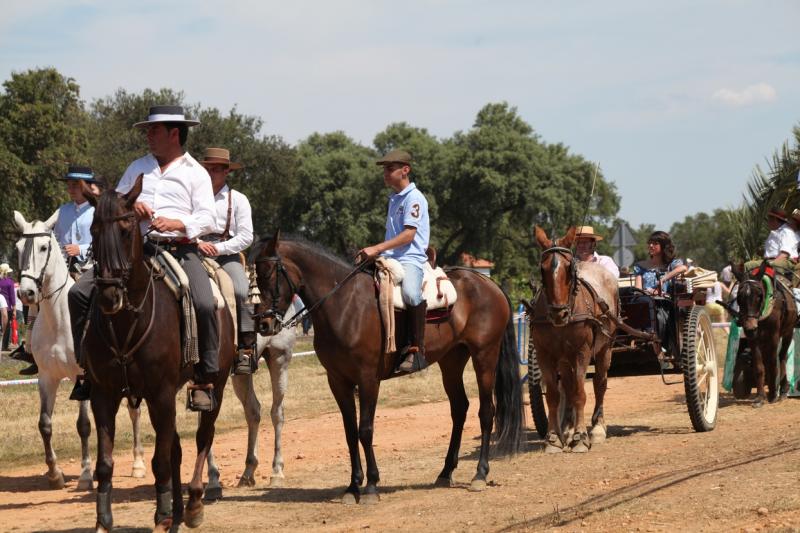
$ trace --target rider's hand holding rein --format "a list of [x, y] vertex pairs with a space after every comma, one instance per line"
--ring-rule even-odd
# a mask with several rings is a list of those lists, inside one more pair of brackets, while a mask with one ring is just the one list
[[64, 252], [70, 257], [76, 257], [81, 255], [81, 251], [79, 245], [75, 244], [67, 244], [63, 246]]

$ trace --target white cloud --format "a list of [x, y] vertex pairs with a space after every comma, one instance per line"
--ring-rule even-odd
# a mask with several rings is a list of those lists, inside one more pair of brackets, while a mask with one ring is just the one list
[[734, 107], [742, 107], [756, 104], [774, 102], [777, 98], [777, 92], [775, 88], [767, 83], [762, 82], [754, 85], [750, 85], [739, 91], [727, 88], [723, 88], [716, 91], [712, 96], [713, 100], [727, 106]]

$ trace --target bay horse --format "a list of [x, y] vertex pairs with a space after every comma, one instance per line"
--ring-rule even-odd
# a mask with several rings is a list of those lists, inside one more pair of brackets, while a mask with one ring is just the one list
[[[15, 224], [21, 235], [16, 244], [20, 274], [19, 298], [27, 306], [38, 306], [39, 312], [30, 337], [29, 348], [39, 369], [37, 385], [40, 399], [39, 431], [42, 438], [48, 470], [46, 476], [50, 490], [64, 488], [65, 481], [52, 444], [52, 418], [59, 385], [63, 378], [74, 380], [83, 373], [75, 359], [67, 297], [68, 291], [74, 283], [52, 230], [57, 221], [58, 211], [46, 221], [27, 221], [20, 212], [14, 211]], [[89, 439], [91, 428], [89, 418], [89, 401], [79, 402], [79, 412], [76, 426], [81, 442], [81, 470], [77, 485], [78, 490], [93, 490], [93, 475], [89, 450]], [[144, 478], [143, 448], [140, 437], [140, 410], [128, 407], [133, 429], [133, 461], [132, 477]]]
[[[617, 281], [611, 273], [596, 263], [578, 261], [571, 249], [575, 239], [576, 227], [570, 227], [565, 237], [552, 242], [541, 227], [535, 226], [535, 240], [542, 249], [540, 268], [543, 287], [533, 305], [531, 320], [531, 334], [546, 391], [546, 399], [548, 410], [548, 429], [545, 447], [546, 453], [567, 452], [588, 452], [592, 444], [603, 442], [606, 436], [603, 403], [607, 385], [607, 372], [610, 365], [612, 344], [616, 329], [615, 318], [619, 312]], [[592, 426], [588, 434], [584, 421], [584, 410], [586, 399], [584, 385], [587, 369], [594, 358], [594, 381], [595, 405], [591, 421]]]
[[[260, 332], [269, 334], [279, 330], [293, 294], [298, 294], [309, 307], [314, 329], [314, 349], [327, 374], [329, 386], [342, 414], [351, 467], [350, 483], [341, 499], [343, 503], [378, 503], [379, 472], [372, 444], [375, 412], [381, 381], [394, 375], [396, 354], [384, 355], [384, 334], [372, 276], [316, 246], [298, 239], [281, 240], [279, 231], [271, 238], [262, 239], [254, 249], [253, 254], [262, 301], [272, 307], [260, 316]], [[481, 440], [477, 469], [469, 490], [484, 490], [489, 469], [489, 448], [493, 422], [497, 425], [497, 450], [505, 454], [520, 450], [523, 431], [521, 386], [510, 302], [503, 291], [487, 277], [468, 269], [454, 269], [447, 274], [457, 288], [458, 298], [449, 317], [439, 323], [426, 325], [426, 358], [431, 363], [438, 362], [451, 409], [452, 431], [444, 466], [436, 481], [436, 486], [452, 486], [469, 401], [464, 388], [463, 370], [471, 357], [479, 388]], [[364, 479], [358, 441], [363, 446], [367, 467], [365, 489], [360, 490]], [[356, 416], [355, 393], [357, 388], [360, 418]], [[498, 401], [495, 410], [493, 391]]]
[[91, 403], [98, 435], [97, 482], [97, 531], [109, 531], [113, 524], [111, 508], [115, 416], [123, 397], [142, 399], [147, 403], [150, 419], [155, 432], [155, 448], [152, 463], [156, 493], [155, 531], [166, 531], [178, 527], [182, 520], [190, 527], [197, 527], [203, 519], [203, 469], [214, 437], [214, 425], [219, 412], [235, 349], [233, 319], [227, 308], [218, 310], [219, 341], [219, 373], [213, 384], [214, 410], [201, 413], [196, 438], [198, 451], [192, 478], [188, 486], [189, 499], [184, 513], [180, 471], [182, 451], [175, 423], [177, 391], [194, 375], [192, 365], [182, 365], [181, 334], [181, 307], [161, 277], [151, 269], [145, 257], [142, 234], [133, 207], [142, 189], [141, 174], [132, 189], [124, 196], [108, 190], [99, 197], [86, 195], [96, 210], [91, 228], [96, 266], [95, 289], [87, 327], [81, 347], [86, 367], [92, 382]]
[[[752, 406], [756, 408], [763, 406], [765, 399], [772, 403], [783, 399], [788, 395], [789, 387], [786, 371], [787, 352], [792, 339], [797, 316], [797, 306], [790, 290], [778, 277], [774, 277], [774, 268], [765, 261], [760, 266], [747, 273], [743, 266], [733, 267], [733, 272], [739, 282], [739, 287], [736, 299], [739, 308], [737, 320], [743, 331], [747, 346], [750, 350], [749, 357], [737, 357], [737, 362], [746, 361], [750, 363], [750, 369], [737, 368], [735, 374], [743, 374], [746, 379], [748, 371], [756, 386], [756, 396]], [[768, 394], [765, 394], [765, 381], [768, 388]]]

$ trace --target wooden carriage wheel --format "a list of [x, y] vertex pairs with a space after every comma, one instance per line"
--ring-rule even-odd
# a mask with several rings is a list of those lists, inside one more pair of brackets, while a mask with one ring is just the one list
[[529, 344], [528, 357], [528, 388], [532, 417], [538, 434], [542, 439], [547, 435], [548, 421], [545, 404], [544, 392], [541, 381], [541, 371], [537, 362], [535, 349], [532, 342]]
[[682, 325], [681, 348], [681, 359], [687, 405], [693, 428], [699, 432], [711, 431], [715, 428], [719, 401], [718, 363], [717, 361], [710, 318], [704, 307], [694, 305], [689, 311]]

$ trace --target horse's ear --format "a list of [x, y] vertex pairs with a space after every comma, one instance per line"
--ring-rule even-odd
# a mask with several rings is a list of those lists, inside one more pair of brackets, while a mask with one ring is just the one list
[[744, 263], [739, 262], [731, 265], [731, 271], [735, 278], [740, 282], [744, 281], [745, 274]]
[[534, 235], [535, 239], [539, 246], [543, 249], [551, 248], [553, 243], [548, 237], [544, 229], [537, 225], [535, 225], [534, 230]]
[[127, 193], [123, 195], [123, 199], [125, 200], [127, 208], [131, 209], [140, 194], [141, 194], [142, 190], [143, 174], [139, 174], [132, 188]]
[[58, 209], [44, 222], [45, 228], [49, 231], [51, 231], [55, 225], [58, 219], [59, 214], [59, 210]]
[[265, 251], [266, 255], [271, 256], [275, 256], [277, 252], [279, 244], [280, 234], [280, 229], [277, 229], [273, 236], [267, 243], [264, 251]]
[[575, 240], [576, 233], [577, 229], [575, 226], [571, 226], [568, 230], [565, 236], [558, 240], [557, 245], [564, 248], [571, 248]]
[[24, 217], [20, 212], [15, 210], [14, 213], [14, 218], [15, 224], [19, 231], [24, 232], [28, 224]]
[[81, 190], [82, 194], [93, 208], [97, 206], [97, 195], [93, 191], [86, 183], [85, 181], [81, 180]]

